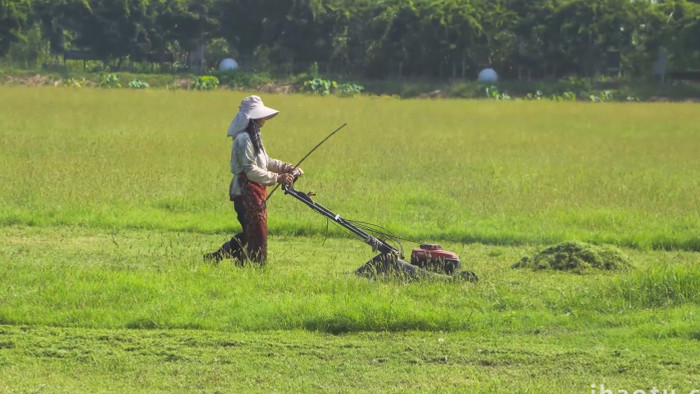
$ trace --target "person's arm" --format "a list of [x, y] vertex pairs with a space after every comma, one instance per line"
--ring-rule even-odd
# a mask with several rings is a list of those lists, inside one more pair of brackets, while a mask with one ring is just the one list
[[267, 166], [270, 171], [278, 173], [288, 173], [293, 169], [293, 165], [280, 160], [267, 157]]
[[294, 168], [294, 165], [284, 162], [280, 160], [271, 158], [268, 155], [267, 160], [267, 166], [268, 170], [281, 174], [286, 173], [292, 174], [298, 176], [305, 174], [301, 168]]

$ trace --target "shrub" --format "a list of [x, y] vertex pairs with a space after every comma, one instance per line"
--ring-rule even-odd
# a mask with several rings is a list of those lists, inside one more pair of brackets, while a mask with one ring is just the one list
[[144, 89], [149, 87], [150, 85], [147, 83], [136, 79], [129, 82], [128, 86], [131, 88], [140, 89]]
[[335, 81], [319, 78], [315, 78], [304, 82], [304, 90], [311, 93], [325, 96], [334, 93], [339, 96], [344, 97], [351, 97], [357, 94], [360, 94], [364, 87], [360, 85], [351, 83], [339, 84]]
[[315, 78], [304, 83], [305, 90], [314, 94], [322, 95], [324, 96], [330, 94], [332, 88], [337, 86], [336, 82], [319, 78]]
[[219, 79], [215, 76], [208, 75], [210, 76], [200, 76], [195, 78], [194, 84], [194, 88], [198, 90], [210, 90], [218, 88], [219, 84]]
[[364, 88], [360, 85], [348, 83], [338, 85], [336, 91], [338, 96], [345, 97], [351, 97], [355, 95], [360, 94]]
[[601, 102], [612, 101], [613, 99], [613, 94], [611, 90], [602, 90], [599, 95], [594, 94], [590, 94], [589, 97], [590, 101], [597, 102]]
[[108, 74], [106, 75], [102, 75], [100, 76], [100, 80], [98, 84], [99, 87], [112, 88], [120, 88], [121, 86], [118, 75], [114, 74]]
[[254, 87], [266, 84], [272, 80], [268, 74], [247, 72], [239, 70], [229, 70], [225, 71], [219, 71], [212, 74], [219, 79], [220, 85], [224, 85], [233, 88], [245, 88]]
[[84, 77], [80, 78], [73, 78], [69, 77], [63, 80], [63, 85], [69, 87], [78, 87], [78, 88], [86, 86], [88, 82]]
[[511, 98], [509, 94], [507, 92], [503, 92], [503, 93], [499, 91], [497, 86], [493, 85], [491, 85], [485, 88], [486, 96], [494, 100], [508, 100]]

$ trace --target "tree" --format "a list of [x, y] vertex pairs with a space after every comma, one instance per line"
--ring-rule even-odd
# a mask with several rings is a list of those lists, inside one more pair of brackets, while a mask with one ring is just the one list
[[572, 0], [561, 4], [549, 20], [545, 32], [548, 55], [558, 60], [558, 75], [570, 74], [585, 75], [589, 76], [605, 70], [607, 62], [606, 55], [611, 51], [621, 52], [629, 49], [632, 44], [633, 34], [639, 25], [639, 21], [635, 16], [634, 2], [626, 0]]
[[11, 44], [23, 38], [22, 31], [26, 24], [31, 12], [31, 5], [30, 0], [0, 0], [0, 56], [4, 56], [9, 49]]
[[167, 12], [163, 15], [158, 17], [158, 24], [163, 30], [168, 32], [166, 39], [171, 47], [183, 51], [187, 59], [187, 63], [195, 63], [195, 67], [201, 70], [205, 46], [208, 39], [216, 37], [219, 26], [219, 22], [215, 16], [217, 11], [216, 0], [166, 0]]
[[119, 63], [126, 57], [138, 50], [139, 39], [143, 37], [145, 17], [149, 0], [90, 0], [87, 14], [79, 20], [77, 36], [74, 43], [81, 47], [88, 48], [100, 57], [103, 61], [108, 62], [112, 59], [117, 59]]
[[661, 36], [660, 45], [668, 50], [670, 63], [674, 68], [685, 69], [700, 68], [700, 4], [695, 3], [685, 0], [671, 0], [657, 5], [659, 11], [666, 16], [664, 23], [659, 28], [661, 32]]
[[91, 50], [105, 61], [142, 60], [149, 54], [173, 53], [183, 62], [201, 56], [204, 46], [216, 43], [219, 58], [232, 48], [242, 66], [268, 71], [296, 72], [309, 70], [312, 64], [324, 71], [381, 78], [393, 76], [412, 77], [466, 77], [486, 66], [494, 66], [502, 77], [514, 77], [526, 68], [540, 75], [591, 75], [606, 70], [612, 53], [615, 61], [624, 63], [625, 70], [641, 76], [661, 48], [667, 49], [670, 64], [677, 68], [700, 68], [700, 0], [633, 1], [629, 0], [0, 0], [0, 56], [5, 55], [11, 43], [24, 39], [27, 32], [32, 31], [35, 42], [39, 30], [55, 55], [67, 48]]

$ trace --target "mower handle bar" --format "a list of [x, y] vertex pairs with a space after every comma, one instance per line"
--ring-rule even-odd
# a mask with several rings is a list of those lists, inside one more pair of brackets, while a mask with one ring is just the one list
[[[322, 205], [317, 203], [311, 199], [310, 195], [297, 191], [294, 187], [294, 183], [289, 185], [283, 184], [282, 187], [285, 193], [291, 195], [308, 206], [313, 210], [347, 229], [362, 239], [366, 243], [372, 247], [373, 251], [379, 251], [383, 254], [394, 254], [400, 257], [401, 253], [395, 248], [383, 240], [375, 237], [347, 221], [334, 212], [328, 209]], [[297, 177], [293, 180], [296, 181]]]

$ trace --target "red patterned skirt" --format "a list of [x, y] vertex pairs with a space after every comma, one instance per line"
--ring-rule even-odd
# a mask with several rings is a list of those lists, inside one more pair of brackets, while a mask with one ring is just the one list
[[266, 186], [249, 180], [245, 173], [240, 173], [237, 177], [242, 193], [242, 197], [245, 213], [246, 225], [244, 229], [245, 237], [245, 253], [248, 260], [261, 265], [265, 264], [267, 257], [267, 222], [266, 201], [267, 195]]

